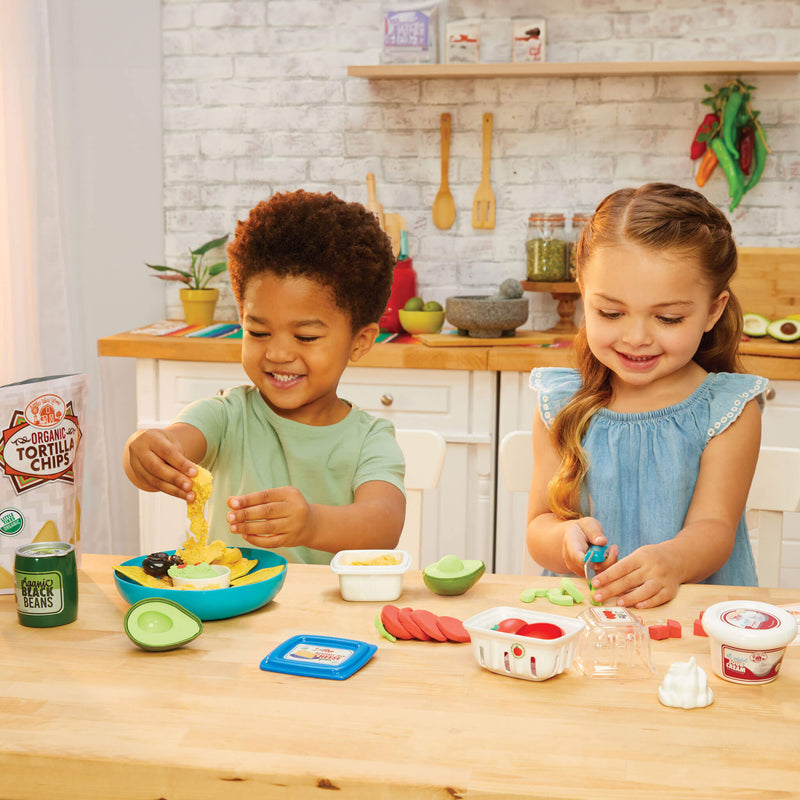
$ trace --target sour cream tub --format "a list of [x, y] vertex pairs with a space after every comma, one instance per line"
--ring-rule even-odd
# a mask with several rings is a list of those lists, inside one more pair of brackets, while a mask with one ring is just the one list
[[773, 681], [778, 675], [786, 647], [797, 635], [797, 624], [794, 617], [786, 611], [776, 606], [758, 601], [743, 600], [722, 602], [711, 606], [703, 613], [702, 624], [710, 639], [712, 669], [717, 675], [729, 681], [746, 684], [760, 684]]

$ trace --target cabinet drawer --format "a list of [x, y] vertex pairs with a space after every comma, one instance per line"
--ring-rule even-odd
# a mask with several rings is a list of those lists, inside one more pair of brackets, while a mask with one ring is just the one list
[[[427, 428], [436, 430], [443, 434], [454, 433], [464, 434], [470, 431], [470, 372], [454, 371], [394, 369], [349, 368], [345, 371], [339, 386], [338, 395], [372, 414], [390, 419], [398, 428]], [[492, 420], [486, 419], [485, 424], [487, 433]]]
[[779, 446], [800, 448], [800, 381], [771, 381], [769, 389], [774, 390], [774, 396], [766, 401], [762, 422], [762, 444], [769, 446]]
[[163, 421], [171, 421], [188, 403], [213, 396], [231, 387], [249, 383], [249, 379], [240, 364], [162, 361], [159, 365], [159, 415]]

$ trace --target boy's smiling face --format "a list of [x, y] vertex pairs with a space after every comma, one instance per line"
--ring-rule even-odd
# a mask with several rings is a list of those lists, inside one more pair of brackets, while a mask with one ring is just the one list
[[301, 277], [282, 277], [266, 272], [251, 279], [244, 290], [241, 312], [242, 339], [242, 366], [271, 409], [284, 418], [311, 425], [330, 425], [342, 420], [351, 408], [337, 396], [338, 382], [349, 360], [356, 360], [370, 350], [378, 331], [376, 322], [354, 333], [348, 315], [336, 305], [330, 289], [313, 280]]

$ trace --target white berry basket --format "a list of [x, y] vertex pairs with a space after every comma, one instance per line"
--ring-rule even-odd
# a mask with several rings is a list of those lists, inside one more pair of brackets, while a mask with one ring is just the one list
[[[543, 681], [564, 672], [573, 663], [580, 633], [585, 627], [583, 620], [526, 609], [509, 607], [495, 607], [473, 616], [463, 623], [471, 638], [474, 655], [480, 666], [494, 673], [534, 681]], [[545, 622], [557, 625], [564, 631], [564, 635], [555, 639], [539, 639], [491, 629], [507, 618], [517, 618], [529, 623]]]

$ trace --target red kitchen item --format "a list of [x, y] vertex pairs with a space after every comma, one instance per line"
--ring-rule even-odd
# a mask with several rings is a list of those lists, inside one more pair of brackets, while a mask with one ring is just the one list
[[379, 322], [380, 330], [392, 333], [399, 333], [404, 332], [399, 321], [398, 311], [403, 308], [408, 300], [417, 295], [417, 281], [416, 274], [413, 268], [413, 261], [411, 257], [399, 260], [394, 267], [392, 288], [386, 309]]

